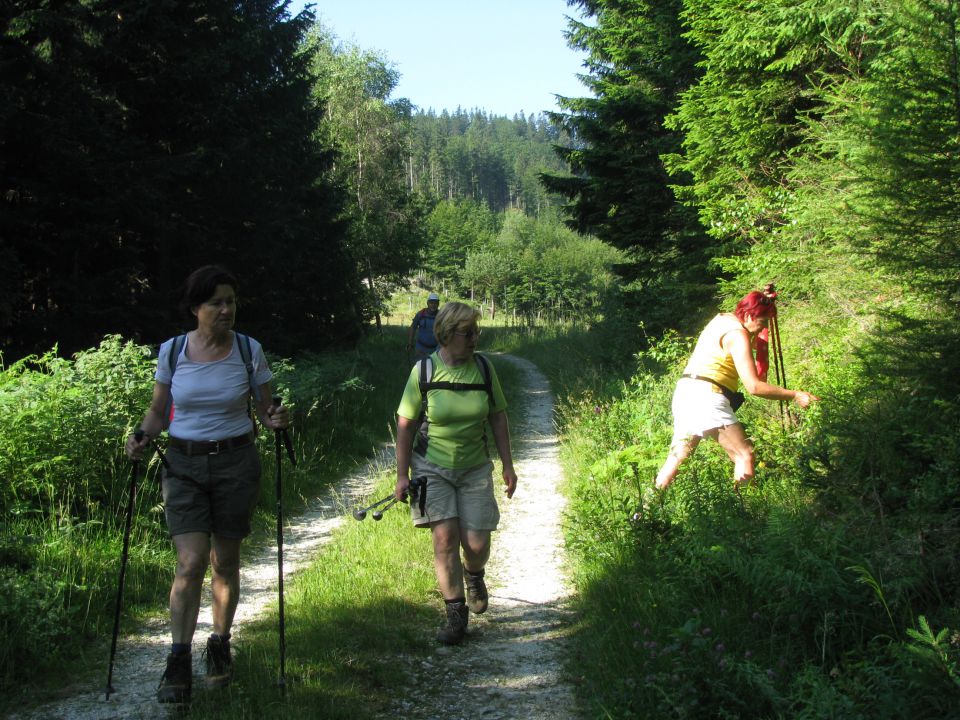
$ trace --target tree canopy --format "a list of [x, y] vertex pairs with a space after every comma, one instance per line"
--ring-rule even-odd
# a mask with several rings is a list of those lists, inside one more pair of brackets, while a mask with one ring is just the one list
[[14, 356], [58, 344], [65, 352], [88, 346], [110, 331], [156, 341], [183, 327], [172, 311], [180, 281], [197, 265], [220, 261], [239, 274], [243, 301], [242, 326], [279, 350], [346, 339], [358, 332], [358, 281], [345, 249], [345, 226], [339, 219], [345, 196], [330, 178], [332, 152], [314, 138], [323, 109], [314, 101], [306, 56], [298, 50], [312, 16], [289, 17], [285, 3], [268, 0], [231, 4], [201, 2], [153, 3], [95, 0], [79, 3], [5, 2], [2, 11], [0, 142], [0, 252], [4, 265], [0, 328], [6, 350]]

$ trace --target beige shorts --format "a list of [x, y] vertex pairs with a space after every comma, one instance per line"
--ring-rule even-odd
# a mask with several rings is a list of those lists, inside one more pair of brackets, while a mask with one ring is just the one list
[[462, 529], [477, 530], [496, 530], [500, 517], [499, 509], [494, 495], [492, 474], [493, 464], [490, 460], [478, 466], [462, 470], [455, 470], [435, 465], [413, 452], [412, 457], [411, 478], [427, 478], [425, 512], [421, 517], [419, 503], [411, 503], [411, 516], [416, 527], [428, 527], [431, 523], [452, 518], [458, 518]]

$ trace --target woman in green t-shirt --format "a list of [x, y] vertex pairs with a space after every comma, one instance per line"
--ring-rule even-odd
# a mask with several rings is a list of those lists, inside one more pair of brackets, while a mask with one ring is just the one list
[[492, 464], [487, 453], [487, 427], [491, 432], [501, 461], [506, 497], [511, 498], [518, 481], [513, 466], [505, 399], [494, 368], [486, 358], [474, 354], [480, 333], [477, 323], [481, 313], [466, 304], [455, 302], [445, 304], [434, 321], [434, 331], [440, 348], [421, 363], [429, 363], [426, 413], [421, 426], [422, 402], [420, 362], [412, 368], [397, 413], [397, 467], [396, 498], [403, 498], [410, 485], [410, 477], [425, 479], [423, 513], [418, 503], [410, 503], [415, 525], [432, 529], [435, 571], [446, 606], [446, 623], [436, 636], [442, 644], [459, 644], [465, 635], [470, 609], [479, 614], [487, 609], [488, 595], [484, 580], [484, 568], [490, 553], [491, 533], [499, 523], [499, 511], [493, 489]]

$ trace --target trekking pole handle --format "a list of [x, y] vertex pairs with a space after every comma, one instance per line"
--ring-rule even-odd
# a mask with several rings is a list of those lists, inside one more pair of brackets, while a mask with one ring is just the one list
[[[275, 431], [282, 439], [292, 466], [296, 466], [296, 461], [291, 439], [286, 429]], [[272, 395], [272, 403], [274, 406], [278, 406], [282, 405], [282, 397], [279, 395]]]

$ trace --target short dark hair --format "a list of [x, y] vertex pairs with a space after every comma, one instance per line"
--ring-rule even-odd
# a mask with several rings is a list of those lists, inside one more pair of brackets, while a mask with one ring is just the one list
[[215, 294], [217, 286], [225, 284], [231, 286], [235, 292], [238, 292], [238, 282], [234, 274], [226, 268], [220, 265], [206, 265], [197, 269], [190, 274], [185, 282], [184, 290], [180, 304], [180, 309], [188, 319], [192, 317], [192, 309], [211, 298]]

